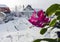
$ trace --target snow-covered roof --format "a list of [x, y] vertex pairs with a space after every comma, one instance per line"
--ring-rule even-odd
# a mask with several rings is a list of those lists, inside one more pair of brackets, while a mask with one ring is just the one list
[[2, 4], [0, 4], [0, 7], [8, 7], [6, 5]]
[[30, 6], [32, 5], [27, 5], [27, 6], [24, 10], [28, 11], [29, 10], [35, 10]]

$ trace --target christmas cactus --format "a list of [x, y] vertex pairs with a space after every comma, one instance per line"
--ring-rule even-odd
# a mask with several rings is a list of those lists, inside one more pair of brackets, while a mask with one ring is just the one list
[[[46, 34], [47, 29], [51, 27], [52, 27], [50, 31], [54, 29], [55, 27], [60, 28], [59, 24], [60, 26], [59, 22], [60, 24], [60, 4], [54, 4], [50, 6], [50, 8], [49, 6], [45, 12], [43, 10], [39, 10], [37, 13], [34, 9], [34, 11], [32, 15], [29, 19], [28, 21], [31, 23], [32, 23], [32, 25], [42, 28], [40, 32], [40, 34], [44, 35], [45, 32]], [[46, 40], [50, 42], [58, 42], [56, 40], [50, 39], [47, 40], [48, 39], [43, 39]], [[33, 42], [40, 42], [42, 39], [38, 39]], [[47, 26], [49, 27], [46, 27]], [[52, 40], [53, 41], [51, 41], [51, 40]]]

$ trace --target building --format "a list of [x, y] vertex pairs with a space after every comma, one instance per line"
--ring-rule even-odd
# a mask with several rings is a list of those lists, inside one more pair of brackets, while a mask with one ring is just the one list
[[30, 6], [32, 5], [27, 5], [27, 7], [22, 10], [24, 10], [28, 11], [29, 10], [35, 10]]
[[5, 4], [0, 4], [0, 12], [9, 13], [11, 12], [8, 6], [4, 5]]

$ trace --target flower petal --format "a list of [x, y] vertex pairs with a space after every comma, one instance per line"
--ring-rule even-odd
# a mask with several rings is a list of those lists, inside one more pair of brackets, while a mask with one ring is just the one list
[[41, 11], [38, 11], [37, 16], [39, 17], [43, 15], [44, 15], [44, 14], [43, 10], [39, 10]]

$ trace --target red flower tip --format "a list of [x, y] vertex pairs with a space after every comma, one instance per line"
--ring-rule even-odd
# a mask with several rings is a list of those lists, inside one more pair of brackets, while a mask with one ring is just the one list
[[39, 10], [41, 11], [38, 11], [37, 16], [39, 17], [43, 15], [44, 15], [44, 14], [43, 10]]

